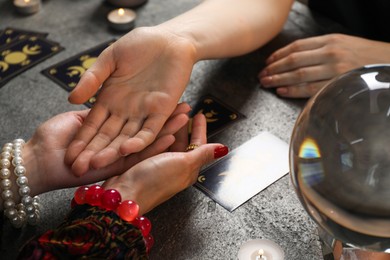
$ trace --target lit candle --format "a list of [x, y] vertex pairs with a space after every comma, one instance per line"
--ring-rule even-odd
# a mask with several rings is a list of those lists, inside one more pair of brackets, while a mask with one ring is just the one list
[[124, 8], [120, 8], [112, 11], [108, 14], [107, 18], [110, 25], [112, 29], [124, 31], [124, 30], [128, 30], [133, 29], [136, 16], [136, 14], [133, 10]]
[[22, 14], [32, 14], [36, 13], [40, 10], [41, 6], [41, 0], [14, 0], [14, 5], [18, 11], [19, 12]]
[[238, 254], [238, 259], [241, 260], [284, 260], [284, 252], [280, 246], [274, 242], [270, 240], [264, 239], [253, 239], [255, 240], [250, 240], [244, 243], [240, 248]]

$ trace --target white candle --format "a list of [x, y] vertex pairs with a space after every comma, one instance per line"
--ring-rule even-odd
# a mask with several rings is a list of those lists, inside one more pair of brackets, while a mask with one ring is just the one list
[[255, 240], [250, 240], [244, 243], [240, 248], [238, 254], [238, 259], [241, 260], [284, 260], [284, 252], [282, 248], [277, 244], [271, 240], [263, 239], [253, 239]]
[[120, 8], [112, 11], [108, 14], [107, 18], [110, 25], [113, 29], [118, 30], [125, 31], [123, 30], [128, 30], [133, 29], [136, 16], [136, 14], [133, 10], [124, 8]]
[[18, 11], [19, 12], [22, 14], [32, 14], [36, 13], [40, 10], [41, 6], [41, 0], [14, 0], [14, 5]]

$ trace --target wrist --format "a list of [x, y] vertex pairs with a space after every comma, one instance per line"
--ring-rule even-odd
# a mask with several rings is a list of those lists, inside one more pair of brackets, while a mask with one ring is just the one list
[[40, 215], [39, 202], [38, 198], [31, 197], [28, 176], [27, 178], [25, 163], [23, 157], [23, 153], [25, 150], [25, 142], [21, 139], [15, 139], [12, 143], [8, 143], [3, 146], [1, 156], [1, 186], [2, 190], [1, 197], [2, 201], [1, 202], [4, 210], [4, 214], [10, 221], [14, 227], [19, 228], [23, 226], [27, 223], [34, 225], [37, 223]]
[[135, 174], [127, 173], [126, 172], [127, 178], [123, 180], [122, 179], [122, 175], [111, 178], [105, 182], [104, 183], [103, 185], [104, 189], [115, 189], [121, 194], [122, 200], [131, 200], [136, 202], [139, 206], [139, 214], [142, 215], [148, 212], [146, 205], [143, 202], [141, 194], [141, 190], [135, 181], [132, 181], [132, 178], [128, 176], [135, 176]]
[[192, 65], [204, 58], [201, 56], [197, 46], [200, 46], [196, 37], [192, 33], [185, 30], [181, 30], [175, 27], [172, 27], [168, 24], [160, 24], [153, 27], [151, 27], [166, 37], [170, 44], [171, 48], [175, 53], [180, 54], [181, 57], [186, 57], [190, 60]]
[[149, 38], [155, 39], [156, 41], [160, 40], [164, 47], [164, 55], [170, 55], [169, 59], [177, 55], [179, 60], [186, 60], [190, 63], [187, 63], [193, 65], [199, 60], [198, 54], [197, 56], [196, 42], [194, 38], [187, 34], [171, 28], [162, 24], [151, 27], [140, 27], [133, 30], [132, 33], [137, 34], [146, 39]]
[[[30, 190], [30, 195], [32, 197], [41, 193], [39, 187], [37, 184], [37, 180], [39, 180], [37, 165], [37, 161], [30, 142], [28, 142], [23, 146], [22, 153], [22, 157], [25, 169], [26, 169], [25, 176], [27, 177]], [[16, 184], [17, 177], [14, 173], [15, 166], [11, 163], [9, 167], [10, 174], [9, 177], [10, 182], [12, 183], [10, 189], [13, 195], [14, 202], [17, 204], [21, 202], [21, 197], [18, 191], [19, 187]], [[3, 210], [3, 203], [0, 203], [0, 210]], [[1, 201], [3, 202], [3, 198]]]
[[[42, 172], [40, 168], [39, 159], [37, 156], [37, 152], [33, 142], [30, 139], [25, 145], [23, 149], [23, 154], [22, 152], [23, 157], [24, 165], [26, 169], [26, 174], [25, 174], [28, 179], [28, 181], [30, 189], [30, 194], [31, 196], [35, 196], [45, 192], [45, 180], [41, 175]], [[43, 165], [45, 164], [40, 164]]]

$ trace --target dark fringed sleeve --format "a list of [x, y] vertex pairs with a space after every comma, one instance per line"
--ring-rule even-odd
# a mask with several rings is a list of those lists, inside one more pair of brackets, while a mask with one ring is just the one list
[[148, 259], [145, 244], [140, 230], [117, 216], [114, 212], [87, 205], [79, 205], [74, 207], [68, 216], [58, 228], [48, 231], [42, 235], [35, 237], [26, 244], [22, 249], [19, 255], [18, 259], [117, 259]]

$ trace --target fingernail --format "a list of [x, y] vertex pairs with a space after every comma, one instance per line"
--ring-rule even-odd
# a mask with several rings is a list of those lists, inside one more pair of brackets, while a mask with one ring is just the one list
[[228, 155], [229, 150], [227, 146], [220, 146], [216, 148], [215, 147], [214, 154], [214, 159], [217, 159], [222, 157], [226, 155], [227, 153]]
[[283, 95], [288, 93], [288, 89], [283, 87], [281, 87], [277, 89], [277, 93]]
[[272, 76], [267, 76], [262, 78], [261, 77], [260, 81], [263, 87], [267, 87], [270, 86], [270, 85], [272, 81]]

